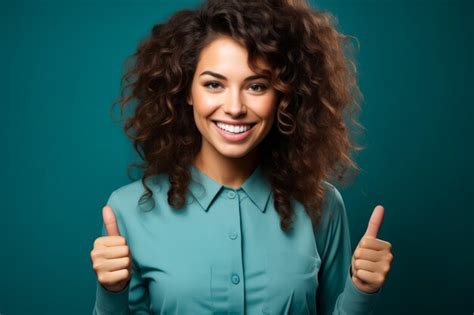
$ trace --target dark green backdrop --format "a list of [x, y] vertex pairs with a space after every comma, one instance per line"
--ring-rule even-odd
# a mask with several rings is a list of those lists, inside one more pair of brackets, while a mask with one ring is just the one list
[[[118, 94], [123, 62], [156, 21], [162, 20], [177, 9], [196, 4], [198, 1], [158, 1], [30, 1], [4, 2], [0, 6], [1, 46], [1, 134], [3, 142], [1, 155], [0, 280], [0, 313], [4, 315], [25, 314], [90, 314], [95, 300], [95, 275], [91, 267], [89, 254], [101, 228], [101, 209], [112, 190], [127, 183], [126, 166], [136, 158], [119, 124], [113, 123], [108, 111]], [[395, 259], [377, 306], [377, 314], [473, 314], [473, 262], [472, 167], [473, 105], [473, 6], [471, 1], [325, 1], [314, 3], [317, 7], [331, 11], [338, 17], [340, 30], [357, 38], [361, 47], [357, 55], [361, 90], [365, 96], [360, 121], [366, 128], [366, 136], [362, 141], [368, 148], [355, 158], [363, 170], [352, 186], [341, 189], [351, 225], [351, 235], [354, 249], [365, 230], [368, 219], [376, 203], [385, 206], [385, 218], [379, 237], [392, 243]]]

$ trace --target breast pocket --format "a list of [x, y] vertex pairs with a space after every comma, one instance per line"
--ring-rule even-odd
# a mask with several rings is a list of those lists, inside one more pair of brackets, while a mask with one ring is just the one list
[[319, 256], [313, 256], [293, 251], [270, 251], [265, 254], [266, 292], [264, 305], [262, 309], [262, 313], [267, 314], [315, 314], [315, 301], [317, 285], [318, 285], [317, 275], [321, 262]]

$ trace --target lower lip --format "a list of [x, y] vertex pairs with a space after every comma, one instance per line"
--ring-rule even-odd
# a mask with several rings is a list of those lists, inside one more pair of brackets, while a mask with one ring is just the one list
[[221, 135], [223, 138], [230, 142], [238, 142], [244, 140], [252, 133], [255, 126], [254, 124], [251, 128], [244, 132], [238, 134], [234, 134], [226, 131], [218, 127], [216, 123], [214, 122], [212, 123], [217, 130]]

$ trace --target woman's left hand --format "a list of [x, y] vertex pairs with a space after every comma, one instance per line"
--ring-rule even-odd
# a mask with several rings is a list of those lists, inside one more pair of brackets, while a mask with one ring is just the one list
[[393, 260], [392, 247], [391, 243], [376, 238], [384, 216], [384, 208], [378, 204], [375, 208], [372, 214], [366, 231], [354, 252], [352, 258], [351, 277], [352, 281], [357, 288], [367, 293], [375, 293], [382, 287], [390, 270], [391, 264]]

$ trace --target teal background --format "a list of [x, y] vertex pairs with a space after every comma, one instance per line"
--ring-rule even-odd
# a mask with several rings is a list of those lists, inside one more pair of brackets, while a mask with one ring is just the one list
[[[0, 261], [0, 313], [4, 315], [25, 314], [90, 314], [95, 300], [95, 274], [92, 269], [89, 254], [101, 228], [101, 208], [112, 191], [129, 182], [126, 166], [137, 158], [120, 125], [108, 114], [112, 104], [119, 94], [119, 84], [125, 58], [133, 53], [139, 41], [148, 34], [153, 24], [179, 9], [199, 3], [195, 1], [81, 1], [29, 1], [0, 3], [1, 49], [1, 102], [0, 129], [3, 142], [1, 154]], [[332, 12], [339, 19], [339, 30], [358, 39], [360, 47], [357, 57], [360, 87], [364, 95], [360, 120], [366, 129], [362, 142], [367, 148], [355, 158], [363, 170], [352, 186], [341, 188], [351, 225], [351, 236], [354, 249], [365, 230], [371, 213], [377, 204], [385, 206], [385, 218], [378, 238], [391, 242], [395, 259], [377, 305], [376, 314], [472, 314], [474, 310], [472, 183], [473, 87], [473, 6], [471, 1], [325, 1], [312, 2], [318, 7]]]

